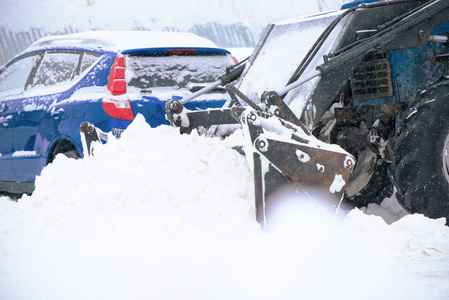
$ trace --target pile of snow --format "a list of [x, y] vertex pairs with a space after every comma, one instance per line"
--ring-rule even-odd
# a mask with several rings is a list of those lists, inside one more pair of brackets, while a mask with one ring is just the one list
[[321, 206], [297, 201], [283, 213], [281, 225], [268, 232], [261, 231], [254, 217], [254, 199], [252, 189], [252, 176], [245, 158], [230, 148], [242, 140], [238, 132], [225, 142], [192, 134], [180, 135], [176, 129], [164, 125], [152, 130], [139, 115], [121, 138], [96, 147], [94, 157], [75, 161], [59, 156], [37, 179], [35, 193], [13, 202], [5, 197], [0, 198], [0, 300], [145, 299], [448, 299], [449, 231], [444, 219], [432, 220], [420, 215], [408, 215], [389, 225], [380, 216], [370, 216], [359, 210], [352, 210], [346, 215], [335, 215]]

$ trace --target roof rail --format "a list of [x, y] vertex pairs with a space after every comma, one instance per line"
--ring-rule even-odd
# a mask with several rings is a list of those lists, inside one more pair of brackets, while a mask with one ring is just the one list
[[78, 46], [94, 48], [103, 48], [121, 50], [144, 48], [178, 47], [187, 48], [185, 47], [218, 48], [216, 44], [210, 40], [196, 35], [192, 33], [184, 32], [169, 32], [147, 31], [88, 31], [71, 34], [51, 36], [42, 38], [30, 45], [28, 49], [41, 47], [62, 46]]
[[68, 45], [87, 46], [91, 46], [95, 48], [108, 48], [117, 46], [111, 41], [103, 39], [96, 39], [76, 37], [71, 37], [60, 35], [62, 36], [51, 36], [40, 39], [29, 46], [28, 48], [42, 47], [51, 46], [64, 46]]

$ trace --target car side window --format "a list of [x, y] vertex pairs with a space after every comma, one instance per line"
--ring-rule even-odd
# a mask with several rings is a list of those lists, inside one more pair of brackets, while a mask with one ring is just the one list
[[14, 95], [22, 93], [29, 76], [30, 72], [39, 56], [38, 54], [34, 54], [20, 58], [8, 66], [0, 75], [0, 94], [5, 95]]
[[31, 87], [38, 87], [42, 86], [47, 87], [65, 85], [74, 79], [79, 61], [80, 53], [49, 52], [46, 52], [41, 62], [31, 83]]
[[97, 59], [102, 55], [98, 53], [88, 52], [84, 52], [81, 64], [80, 70], [80, 74], [84, 72], [86, 70], [97, 61]]

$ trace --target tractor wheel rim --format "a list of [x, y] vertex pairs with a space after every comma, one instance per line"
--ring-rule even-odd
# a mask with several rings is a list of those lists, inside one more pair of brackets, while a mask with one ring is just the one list
[[449, 134], [448, 134], [445, 140], [443, 151], [443, 156], [442, 154], [443, 162], [443, 172], [449, 184]]

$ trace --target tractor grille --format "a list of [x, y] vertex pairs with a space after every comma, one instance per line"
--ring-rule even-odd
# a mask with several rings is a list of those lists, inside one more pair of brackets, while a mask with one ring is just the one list
[[388, 52], [384, 51], [378, 51], [369, 53], [365, 56], [359, 66], [355, 70], [353, 76], [352, 85], [353, 99], [356, 100], [372, 99], [392, 97], [393, 95], [393, 90], [390, 64], [389, 59]]

